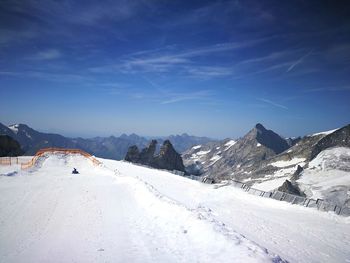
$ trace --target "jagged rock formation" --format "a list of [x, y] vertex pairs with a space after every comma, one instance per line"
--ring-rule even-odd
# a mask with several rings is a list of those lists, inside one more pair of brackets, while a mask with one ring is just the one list
[[279, 191], [295, 195], [301, 196], [305, 196], [300, 190], [298, 186], [293, 184], [288, 180], [284, 180], [286, 181], [278, 188]]
[[157, 142], [156, 140], [152, 140], [148, 146], [141, 150], [139, 160], [140, 158], [140, 163], [145, 164], [152, 164], [154, 161], [154, 155], [156, 150]]
[[20, 145], [17, 141], [13, 139], [9, 136], [5, 135], [0, 135], [0, 157], [9, 156], [18, 156], [23, 154], [23, 152]]
[[136, 145], [130, 147], [125, 157], [125, 160], [130, 162], [144, 164], [158, 169], [175, 170], [185, 172], [185, 168], [181, 156], [175, 150], [169, 140], [165, 140], [162, 146], [161, 146], [159, 154], [155, 155], [156, 148], [157, 144], [157, 140], [152, 140], [148, 147], [144, 148], [140, 153]]
[[130, 146], [127, 153], [125, 157], [125, 160], [129, 162], [133, 162], [136, 163], [140, 161], [140, 153], [138, 147], [135, 145], [131, 146]]
[[160, 169], [174, 170], [181, 171], [185, 171], [185, 168], [181, 157], [175, 150], [169, 140], [165, 140], [163, 144], [158, 155], [155, 158], [154, 162], [156, 167]]

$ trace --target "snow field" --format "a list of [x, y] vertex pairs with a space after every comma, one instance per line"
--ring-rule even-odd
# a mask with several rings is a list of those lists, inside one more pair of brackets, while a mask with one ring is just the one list
[[350, 260], [350, 220], [336, 215], [330, 212], [322, 212], [308, 208], [257, 196], [251, 195], [239, 189], [229, 186], [216, 189], [211, 185], [204, 184], [181, 177], [162, 171], [140, 167], [124, 162], [118, 162], [110, 160], [102, 160], [108, 168], [117, 168], [123, 174], [133, 177], [144, 182], [156, 189], [163, 195], [195, 211], [205, 208], [213, 219], [224, 224], [226, 228], [241, 234], [263, 247], [267, 248], [270, 253], [276, 254], [290, 262], [346, 262]]
[[[0, 176], [0, 190], [2, 197], [0, 201], [0, 262], [187, 262], [191, 261], [204, 262], [222, 261], [227, 262], [279, 262], [280, 258], [270, 253], [265, 249], [223, 225], [220, 221], [214, 218], [209, 210], [203, 207], [190, 208], [174, 199], [164, 195], [150, 183], [141, 178], [149, 169], [114, 161], [113, 166], [93, 166], [89, 160], [79, 156], [52, 155], [41, 159], [37, 167], [25, 172], [21, 171], [15, 176]], [[71, 174], [73, 167], [77, 168], [80, 174], [76, 175]], [[166, 177], [169, 173], [152, 170], [156, 173], [165, 173]], [[134, 174], [135, 169], [140, 171], [141, 173]], [[2, 168], [0, 166], [0, 174], [4, 174]], [[172, 185], [177, 189], [175, 180]], [[129, 170], [119, 169], [120, 166]]]

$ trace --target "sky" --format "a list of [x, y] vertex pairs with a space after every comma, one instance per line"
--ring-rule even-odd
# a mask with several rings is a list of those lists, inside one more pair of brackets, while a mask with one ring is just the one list
[[0, 122], [4, 124], [24, 123], [38, 130], [82, 137], [119, 135], [123, 133], [135, 133], [146, 136], [160, 136], [185, 133], [216, 138], [235, 138], [243, 135], [258, 122], [284, 136], [298, 136], [338, 128], [350, 123], [350, 4], [345, 1], [302, 0], [288, 1], [213, 1], [121, 0], [101, 1], [0, 0]]

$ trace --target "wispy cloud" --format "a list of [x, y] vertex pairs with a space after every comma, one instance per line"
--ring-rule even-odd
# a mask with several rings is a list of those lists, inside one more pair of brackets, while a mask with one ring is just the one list
[[290, 65], [286, 71], [287, 72], [289, 72], [295, 68], [295, 67], [303, 62], [305, 58], [312, 54], [313, 50], [310, 51], [301, 57], [296, 61]]
[[[131, 54], [122, 59], [121, 63], [99, 67], [92, 68], [91, 70], [95, 72], [113, 69], [114, 71], [119, 70], [125, 73], [152, 72], [166, 72], [174, 69], [175, 67], [187, 74], [200, 75], [207, 74], [207, 76], [217, 76], [228, 75], [231, 71], [224, 67], [217, 67], [205, 65], [196, 65], [196, 59], [202, 57], [209, 57], [214, 55], [217, 53], [223, 53], [229, 51], [238, 50], [254, 46], [272, 39], [268, 37], [266, 38], [261, 38], [238, 42], [231, 42], [221, 43], [213, 45], [200, 47], [194, 49], [180, 50], [176, 50], [174, 45], [172, 49], [165, 49], [151, 50], [148, 52], [147, 50], [140, 52]], [[211, 69], [215, 70], [212, 72], [208, 71]]]
[[26, 77], [33, 78], [42, 79], [54, 82], [64, 82], [68, 83], [77, 82], [81, 83], [84, 82], [88, 82], [92, 79], [88, 76], [78, 74], [64, 73], [57, 73], [38, 71], [0, 71], [0, 75], [3, 75], [15, 77]]
[[273, 106], [287, 110], [288, 110], [288, 107], [287, 107], [283, 105], [272, 101], [264, 98], [257, 98], [257, 100], [258, 100], [271, 105]]
[[308, 93], [317, 92], [328, 92], [345, 91], [350, 91], [350, 86], [340, 86], [338, 87], [325, 87], [313, 88], [304, 90], [304, 92]]
[[30, 57], [30, 59], [35, 60], [51, 60], [60, 58], [62, 55], [60, 51], [56, 49], [47, 49], [49, 50], [45, 50], [41, 51], [34, 55]]
[[200, 91], [191, 92], [181, 93], [173, 93], [163, 94], [165, 98], [163, 99], [165, 100], [161, 101], [161, 104], [170, 104], [177, 103], [185, 101], [207, 101], [211, 100], [212, 92], [209, 90], [202, 90]]

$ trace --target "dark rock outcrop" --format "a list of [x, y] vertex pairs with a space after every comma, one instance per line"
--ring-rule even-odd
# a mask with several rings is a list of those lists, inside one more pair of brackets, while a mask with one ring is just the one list
[[148, 146], [141, 150], [140, 157], [140, 163], [146, 164], [149, 165], [153, 162], [154, 162], [154, 155], [156, 150], [157, 142], [156, 140], [152, 140]]
[[131, 146], [130, 146], [125, 157], [125, 160], [129, 162], [133, 162], [136, 163], [140, 161], [140, 153], [138, 147], [135, 145]]
[[9, 136], [5, 135], [0, 135], [0, 157], [9, 156], [18, 156], [23, 154], [23, 152], [19, 143], [15, 140]]
[[287, 180], [278, 188], [278, 192], [279, 191], [295, 195], [301, 196], [305, 196], [304, 193], [301, 192], [298, 186], [293, 184], [288, 180]]
[[165, 140], [162, 146], [161, 146], [159, 154], [155, 155], [157, 144], [157, 140], [152, 140], [148, 147], [144, 148], [140, 153], [136, 145], [130, 147], [124, 159], [129, 162], [138, 163], [150, 166], [158, 169], [175, 170], [185, 172], [185, 168], [181, 156], [175, 150], [169, 140]]
[[291, 179], [291, 181], [295, 182], [296, 181], [300, 178], [300, 176], [304, 169], [299, 165], [298, 165], [296, 170], [292, 176]]
[[154, 159], [154, 166], [156, 166], [156, 168], [170, 170], [185, 171], [185, 168], [181, 157], [175, 150], [169, 140], [165, 140], [161, 148], [160, 149], [159, 155], [157, 155]]

